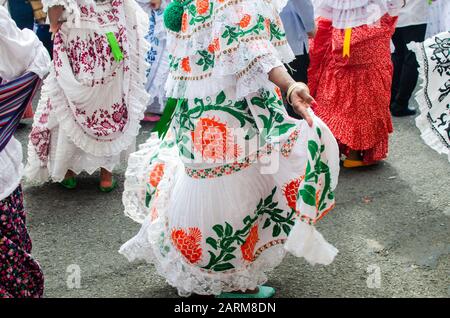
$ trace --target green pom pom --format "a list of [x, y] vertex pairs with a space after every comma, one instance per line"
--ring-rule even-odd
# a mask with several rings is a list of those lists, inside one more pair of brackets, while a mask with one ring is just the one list
[[180, 32], [182, 24], [182, 20], [184, 11], [184, 4], [181, 3], [177, 1], [172, 1], [166, 8], [164, 11], [164, 23], [166, 27], [170, 30], [174, 32]]

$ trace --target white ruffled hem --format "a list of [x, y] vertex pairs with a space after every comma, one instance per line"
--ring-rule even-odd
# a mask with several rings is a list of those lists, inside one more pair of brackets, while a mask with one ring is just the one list
[[449, 163], [450, 161], [450, 151], [448, 147], [446, 147], [433, 130], [430, 123], [427, 117], [429, 110], [427, 106], [427, 102], [425, 90], [428, 84], [426, 79], [425, 72], [424, 62], [426, 58], [421, 48], [423, 44], [415, 42], [408, 43], [408, 49], [414, 51], [419, 65], [418, 72], [419, 70], [419, 78], [423, 79], [420, 85], [420, 89], [416, 92], [415, 98], [419, 106], [420, 114], [416, 117], [415, 121], [417, 126], [421, 133], [421, 137], [426, 144], [431, 148], [440, 154], [447, 155]]
[[195, 81], [189, 81], [175, 80], [170, 74], [166, 86], [166, 96], [174, 98], [185, 98], [189, 99], [202, 98], [220, 93], [220, 92], [235, 88], [236, 99], [242, 99], [252, 94], [257, 92], [263, 87], [267, 87], [269, 72], [273, 69], [280, 66], [284, 67], [282, 60], [290, 62], [294, 57], [293, 55], [285, 58], [281, 58], [271, 52], [264, 55], [257, 56], [247, 65], [247, 69], [238, 77], [235, 75], [237, 71], [230, 72], [230, 68], [222, 67], [215, 69], [213, 73], [210, 77]]
[[287, 251], [297, 257], [303, 257], [312, 265], [318, 264], [327, 265], [331, 264], [338, 252], [336, 248], [327, 242], [319, 232], [312, 226], [298, 220], [292, 229], [288, 238], [284, 246]]
[[403, 0], [312, 0], [315, 8], [315, 15], [331, 20], [334, 28], [343, 29], [357, 27], [364, 25], [370, 25], [375, 23], [387, 13], [393, 16], [397, 16], [403, 4]]

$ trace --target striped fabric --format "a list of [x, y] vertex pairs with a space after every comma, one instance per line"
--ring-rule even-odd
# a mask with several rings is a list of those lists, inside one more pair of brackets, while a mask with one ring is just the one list
[[40, 78], [35, 74], [30, 72], [14, 80], [0, 86], [0, 152], [4, 149], [12, 137], [21, 119], [26, 108], [31, 101], [36, 90], [40, 82]]

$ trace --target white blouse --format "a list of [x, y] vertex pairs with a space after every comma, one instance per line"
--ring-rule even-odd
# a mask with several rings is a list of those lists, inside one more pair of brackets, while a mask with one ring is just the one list
[[[398, 20], [397, 27], [404, 27], [413, 25], [426, 24], [428, 18], [427, 14], [429, 5], [427, 0], [406, 0], [406, 4], [404, 8], [401, 9]], [[449, 0], [444, 0], [447, 1]]]
[[[47, 74], [51, 64], [51, 61], [47, 51], [32, 30], [20, 30], [10, 16], [8, 11], [0, 5], [0, 77], [5, 81], [13, 80], [28, 71], [34, 72], [42, 78]], [[23, 157], [21, 144], [14, 137], [0, 153], [0, 200], [3, 200], [11, 194], [19, 184], [22, 177], [23, 167], [22, 161]]]
[[13, 137], [7, 145], [0, 154], [0, 200], [2, 200], [9, 196], [19, 185], [22, 177], [23, 172], [22, 155], [22, 147], [20, 143]]

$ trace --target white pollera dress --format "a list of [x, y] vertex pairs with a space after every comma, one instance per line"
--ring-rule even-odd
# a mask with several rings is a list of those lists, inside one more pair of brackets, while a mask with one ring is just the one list
[[330, 264], [338, 251], [315, 229], [314, 224], [334, 207], [334, 190], [337, 183], [339, 166], [339, 153], [337, 143], [326, 125], [315, 115], [312, 129], [304, 122], [288, 117], [279, 90], [268, 78], [269, 71], [292, 60], [294, 56], [286, 40], [279, 12], [287, 2], [282, 0], [263, 1], [247, 0], [198, 0], [192, 2], [185, 8], [181, 32], [169, 32], [168, 43], [170, 58], [170, 72], [166, 88], [168, 97], [180, 99], [174, 115], [170, 132], [160, 141], [155, 134], [129, 158], [123, 197], [126, 215], [143, 225], [138, 234], [119, 249], [130, 261], [139, 259], [154, 263], [159, 273], [185, 297], [192, 293], [215, 295], [228, 291], [252, 289], [267, 280], [266, 273], [278, 265], [287, 251], [306, 259], [312, 264]]

